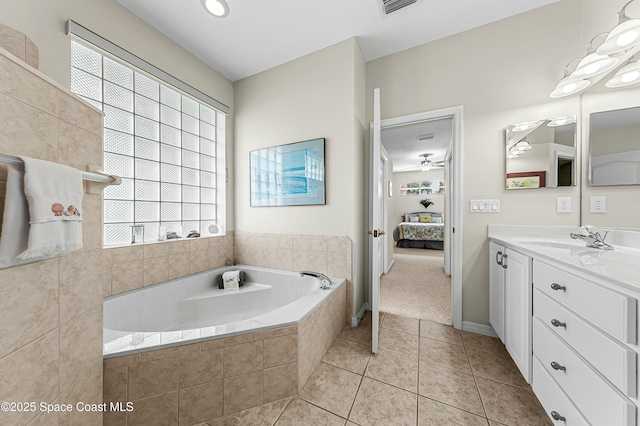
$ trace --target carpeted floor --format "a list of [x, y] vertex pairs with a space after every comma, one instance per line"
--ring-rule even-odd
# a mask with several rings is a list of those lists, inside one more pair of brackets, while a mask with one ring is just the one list
[[449, 325], [451, 324], [451, 278], [444, 274], [443, 260], [439, 253], [425, 253], [426, 251], [420, 250], [415, 254], [406, 254], [408, 250], [419, 250], [417, 249], [399, 249], [395, 248], [394, 253], [395, 262], [389, 273], [381, 277], [380, 294], [380, 311], [410, 317], [423, 319]]

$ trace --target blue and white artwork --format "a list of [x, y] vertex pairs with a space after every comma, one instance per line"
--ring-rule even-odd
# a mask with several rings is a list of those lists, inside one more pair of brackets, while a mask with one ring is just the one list
[[311, 140], [257, 150], [250, 152], [250, 206], [280, 206], [325, 204], [325, 181], [324, 152], [325, 138]]

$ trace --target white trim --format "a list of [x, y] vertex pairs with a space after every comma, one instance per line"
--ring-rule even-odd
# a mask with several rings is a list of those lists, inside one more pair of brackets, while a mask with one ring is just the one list
[[369, 304], [368, 302], [365, 302], [361, 307], [356, 317], [352, 317], [351, 320], [351, 325], [352, 327], [356, 327], [363, 316], [366, 310], [368, 310]]
[[186, 93], [205, 103], [210, 105], [227, 114], [229, 113], [229, 107], [189, 85], [131, 53], [87, 29], [69, 18], [66, 23], [66, 34], [72, 34], [129, 63], [136, 67], [165, 82], [176, 87]]
[[462, 330], [465, 331], [488, 336], [494, 337], [498, 337], [498, 336], [494, 329], [489, 325], [478, 324], [472, 322], [464, 321], [462, 324]]
[[387, 269], [386, 273], [389, 273], [391, 269], [395, 263], [395, 259], [393, 257], [387, 266]]

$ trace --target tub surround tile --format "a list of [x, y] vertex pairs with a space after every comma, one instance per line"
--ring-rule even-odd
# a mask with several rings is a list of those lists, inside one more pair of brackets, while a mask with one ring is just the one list
[[113, 295], [122, 293], [144, 287], [144, 264], [142, 259], [129, 262], [114, 263], [112, 267], [112, 293]]
[[142, 363], [129, 366], [128, 398], [133, 401], [174, 391], [177, 389], [177, 358], [169, 358], [160, 360]]
[[218, 350], [205, 351], [188, 354], [179, 357], [178, 362], [179, 379], [178, 384], [180, 389], [205, 383], [222, 380], [223, 378], [223, 349], [216, 349]]
[[291, 400], [291, 398], [286, 398], [281, 400], [261, 405], [260, 406], [244, 410], [235, 414], [207, 421], [207, 426], [262, 426], [273, 425], [280, 416]]
[[420, 338], [420, 361], [432, 363], [448, 368], [467, 373], [471, 373], [471, 369], [464, 346], [454, 345], [426, 338]]
[[[58, 89], [46, 81], [36, 74], [25, 70], [24, 67], [4, 56], [0, 54], [0, 92], [5, 94], [52, 116], [56, 116], [58, 107], [56, 101]], [[23, 37], [20, 59], [24, 61], [25, 57], [25, 40]]]
[[263, 404], [263, 371], [258, 371], [247, 374], [224, 379], [224, 415], [232, 414], [243, 410]]
[[362, 376], [344, 370], [322, 362], [317, 368], [302, 390], [299, 394], [300, 398], [340, 416], [346, 418], [348, 415], [361, 382]]
[[115, 368], [123, 366], [133, 365], [140, 362], [140, 354], [132, 354], [128, 355], [104, 359], [104, 368], [106, 369]]
[[203, 341], [201, 344], [204, 351], [222, 348], [230, 346], [253, 342], [253, 333], [240, 334], [240, 335]]
[[360, 425], [368, 424], [403, 425], [416, 425], [417, 419], [417, 395], [413, 393], [364, 377], [348, 419]]
[[488, 419], [510, 425], [512, 424], [532, 426], [542, 425], [546, 426], [552, 424], [539, 402], [531, 390], [516, 387], [477, 377], [476, 380], [482, 401], [487, 414]]
[[85, 312], [95, 306], [102, 303], [102, 284], [100, 279], [101, 275], [101, 249], [82, 252], [78, 252], [68, 255], [59, 257], [59, 285], [60, 323], [65, 323], [75, 316]]
[[[82, 170], [86, 170], [86, 165], [96, 165], [101, 166], [103, 162], [102, 150], [95, 150], [96, 147], [102, 146], [102, 139], [100, 135], [93, 134], [59, 119], [57, 125], [57, 162]], [[83, 218], [85, 216], [83, 211]]]
[[170, 248], [171, 244], [167, 244], [166, 242], [162, 242], [158, 243], [154, 243], [146, 244], [143, 247], [143, 255], [144, 259], [147, 259], [159, 257], [167, 257], [170, 253]]
[[264, 369], [264, 402], [271, 402], [295, 395], [298, 393], [298, 379], [299, 371], [298, 362]]
[[82, 377], [89, 368], [95, 363], [96, 359], [100, 359], [102, 355], [102, 323], [103, 309], [102, 305], [98, 305], [85, 313], [60, 326], [59, 348], [60, 354], [59, 366], [60, 390], [64, 391], [73, 383]]
[[166, 245], [169, 250], [169, 254], [187, 253], [191, 251], [190, 241], [184, 240], [175, 240], [173, 241], [169, 241], [161, 243], [161, 245]]
[[440, 324], [430, 321], [424, 320], [420, 320], [420, 336], [423, 337], [451, 344], [463, 345], [463, 343], [460, 331], [448, 325]]
[[209, 243], [207, 238], [195, 238], [190, 240], [190, 250], [192, 251], [196, 251], [205, 250], [209, 248]]
[[294, 250], [289, 248], [285, 248], [279, 247], [277, 250], [278, 262], [276, 266], [277, 269], [290, 270], [294, 270]]
[[170, 270], [169, 256], [161, 257], [145, 258], [143, 263], [144, 273], [144, 286], [148, 286], [166, 281], [169, 279], [169, 268]]
[[115, 367], [117, 368], [104, 369], [103, 374], [104, 381], [103, 392], [104, 401], [108, 403], [111, 402], [124, 402], [128, 401], [127, 396], [127, 381], [128, 371], [127, 366]]
[[25, 54], [26, 36], [22, 33], [6, 25], [0, 24], [0, 46], [19, 59], [23, 61], [25, 60]]
[[259, 341], [226, 347], [224, 349], [224, 377], [230, 377], [264, 369], [263, 358], [263, 341]]
[[127, 414], [127, 426], [147, 426], [151, 425], [158, 426], [178, 426], [179, 422], [178, 417], [178, 391], [166, 394], [140, 400], [135, 402], [135, 409]]
[[420, 396], [418, 398], [418, 426], [440, 426], [445, 424], [455, 426], [488, 426], [487, 419], [433, 400]]
[[351, 341], [340, 338], [337, 338], [322, 360], [325, 363], [333, 365], [358, 374], [363, 374], [369, 361], [371, 354], [371, 346], [364, 345]]
[[185, 276], [190, 274], [191, 269], [190, 258], [190, 253], [186, 252], [182, 253], [172, 254], [168, 256], [168, 263], [170, 266], [168, 269], [168, 279], [173, 279]]
[[277, 426], [296, 426], [300, 425], [317, 426], [344, 426], [346, 420], [298, 398], [294, 398], [289, 404], [275, 424]]
[[85, 251], [99, 249], [102, 255], [102, 199], [100, 195], [85, 194], [83, 200], [83, 226], [83, 246], [81, 251]]
[[144, 246], [129, 246], [125, 247], [119, 247], [111, 249], [107, 249], [111, 252], [112, 262], [114, 264], [130, 262], [136, 260], [142, 260], [144, 257]]
[[25, 62], [37, 70], [39, 67], [39, 49], [27, 36], [26, 40], [25, 51]]
[[467, 348], [467, 352], [473, 373], [475, 376], [493, 380], [515, 386], [528, 389], [529, 387], [518, 368], [510, 357], [501, 356], [488, 352], [480, 351]]
[[419, 385], [418, 394], [481, 416], [486, 416], [483, 407], [473, 375], [465, 373], [455, 370], [445, 369], [437, 365], [420, 362]]
[[[59, 426], [58, 419], [58, 413], [48, 413], [44, 412], [31, 422], [27, 426]], [[109, 426], [107, 423], [103, 426]]]
[[311, 251], [309, 259], [309, 269], [313, 271], [317, 271], [322, 272], [326, 274], [328, 270], [328, 255], [326, 251]]
[[179, 407], [178, 411], [179, 415], [179, 425], [184, 426], [190, 426], [196, 423], [223, 416], [223, 381], [218, 381], [185, 389], [179, 390]]
[[285, 336], [267, 339], [264, 340], [264, 368], [267, 368], [298, 361], [298, 334], [290, 334]]
[[[78, 403], [93, 404], [98, 404], [103, 402], [103, 374], [102, 363], [98, 362], [89, 368], [80, 380], [76, 381], [66, 392], [62, 393], [58, 401], [60, 404], [71, 404], [74, 408]], [[59, 425], [91, 425], [98, 418], [103, 417], [101, 412], [82, 411], [74, 409], [72, 412], [59, 412]]]
[[140, 358], [138, 362], [144, 363], [145, 362], [152, 361], [169, 358], [174, 358], [193, 353], [200, 352], [201, 348], [201, 343], [192, 343], [194, 344], [189, 344], [163, 349], [139, 353]]
[[255, 341], [262, 340], [285, 336], [293, 334], [298, 334], [298, 325], [291, 325], [293, 326], [280, 327], [252, 333]]
[[0, 300], [0, 352], [0, 359], [30, 342], [58, 327], [58, 258], [22, 266], [17, 268], [0, 269], [0, 282], [5, 283]]
[[102, 138], [103, 130], [103, 112], [85, 102], [75, 95], [58, 90], [57, 95], [58, 118], [98, 136]]
[[298, 271], [305, 270], [311, 270], [310, 263], [310, 252], [307, 250], [302, 250], [298, 251], [294, 248], [293, 259], [293, 269]]
[[503, 356], [508, 356], [508, 353], [499, 338], [462, 331], [459, 331], [464, 342], [465, 347], [488, 352]]
[[208, 263], [209, 260], [207, 255], [208, 255], [207, 249], [203, 250], [192, 251], [190, 255], [191, 262], [190, 267], [191, 273], [193, 274], [207, 270], [209, 268]]
[[371, 354], [364, 376], [386, 383], [411, 392], [416, 393], [418, 386], [418, 360], [412, 357], [404, 357], [392, 352], [380, 350], [377, 354]]

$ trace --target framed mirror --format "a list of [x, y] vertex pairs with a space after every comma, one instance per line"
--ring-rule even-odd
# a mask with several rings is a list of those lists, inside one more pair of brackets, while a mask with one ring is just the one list
[[588, 182], [590, 186], [640, 185], [640, 107], [629, 108], [591, 113], [589, 129], [589, 153]]
[[558, 118], [519, 123], [508, 126], [506, 134], [506, 189], [529, 189], [549, 187], [575, 186], [577, 181], [576, 136], [576, 116], [564, 116]]

